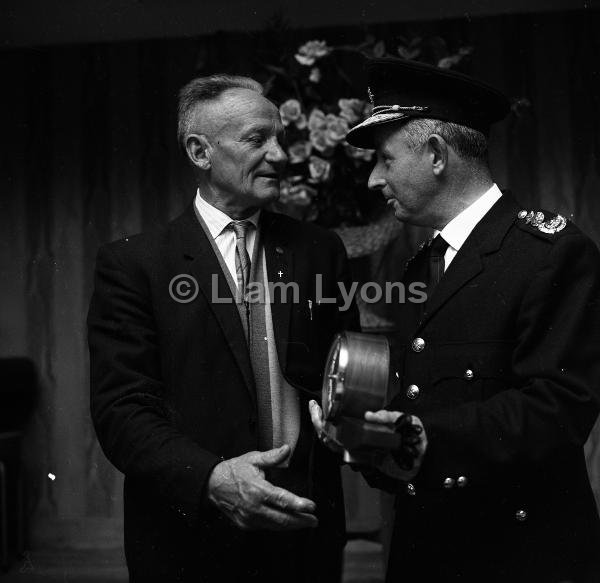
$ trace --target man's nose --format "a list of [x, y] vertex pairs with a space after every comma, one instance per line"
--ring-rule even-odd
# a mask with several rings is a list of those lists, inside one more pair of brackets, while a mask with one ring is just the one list
[[379, 176], [376, 166], [372, 171], [369, 177], [368, 184], [368, 188], [374, 190], [381, 190], [386, 184], [385, 180]]
[[284, 166], [288, 158], [286, 152], [278, 141], [274, 139], [270, 141], [268, 152], [267, 150], [266, 159], [271, 163], [280, 166]]

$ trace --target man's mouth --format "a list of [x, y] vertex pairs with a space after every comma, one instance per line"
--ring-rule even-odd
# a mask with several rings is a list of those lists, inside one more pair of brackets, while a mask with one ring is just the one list
[[279, 180], [280, 178], [278, 173], [274, 172], [263, 172], [256, 175], [259, 177], [275, 180]]

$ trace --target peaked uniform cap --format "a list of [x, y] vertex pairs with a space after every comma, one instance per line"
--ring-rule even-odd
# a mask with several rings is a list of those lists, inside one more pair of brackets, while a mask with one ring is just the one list
[[487, 84], [464, 74], [414, 61], [395, 58], [369, 59], [366, 64], [369, 83], [368, 93], [374, 107], [372, 115], [364, 121], [351, 129], [346, 138], [351, 145], [363, 148], [373, 148], [373, 134], [378, 125], [416, 118], [430, 118], [457, 123], [488, 134], [491, 124], [504, 118], [510, 110], [510, 102], [504, 94]]

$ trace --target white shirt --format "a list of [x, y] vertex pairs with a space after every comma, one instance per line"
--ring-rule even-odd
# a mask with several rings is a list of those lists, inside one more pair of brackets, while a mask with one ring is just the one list
[[[293, 451], [297, 444], [300, 428], [300, 401], [297, 391], [285, 380], [279, 363], [273, 326], [267, 272], [266, 257], [263, 249], [261, 255], [258, 259], [263, 264], [265, 299], [265, 315], [267, 351], [271, 395], [273, 442], [275, 448], [286, 442]], [[238, 285], [235, 264], [236, 238], [234, 230], [226, 228], [232, 220], [229, 216], [205, 201], [197, 190], [194, 203], [197, 211], [205, 223], [232, 276], [233, 281]], [[246, 247], [250, 258], [252, 258], [260, 214], [260, 210], [247, 219], [254, 224], [254, 228], [248, 230], [246, 238]], [[287, 467], [289, 463], [289, 458], [278, 467]]]
[[441, 231], [435, 230], [434, 236], [440, 234], [449, 245], [444, 257], [445, 269], [446, 270], [472, 231], [485, 215], [500, 198], [503, 194], [494, 182], [491, 188], [449, 222]]
[[[231, 229], [225, 228], [230, 224], [233, 219], [204, 200], [201, 196], [199, 190], [197, 191], [194, 203], [196, 207], [197, 211], [204, 221], [216, 244], [233, 279], [237, 287], [238, 283], [235, 263], [236, 241], [235, 232]], [[250, 258], [253, 258], [254, 243], [256, 239], [257, 228], [260, 215], [260, 210], [247, 219], [254, 225], [254, 228], [250, 228], [247, 233], [246, 240], [246, 247]]]

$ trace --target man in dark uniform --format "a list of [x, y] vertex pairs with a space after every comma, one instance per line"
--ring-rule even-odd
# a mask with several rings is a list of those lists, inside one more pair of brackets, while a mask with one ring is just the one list
[[[385, 472], [370, 472], [371, 483], [397, 493], [396, 517], [386, 581], [562, 582], [600, 581], [600, 540], [598, 514], [589, 483], [582, 447], [598, 415], [600, 374], [600, 256], [594, 243], [562, 215], [524, 208], [494, 184], [486, 161], [488, 127], [509, 111], [508, 100], [492, 88], [464, 75], [406, 61], [386, 58], [369, 63], [370, 93], [374, 102], [373, 116], [352, 130], [346, 139], [354, 146], [376, 148], [378, 159], [370, 178], [370, 187], [381, 191], [400, 221], [435, 228], [435, 238], [406, 265], [405, 284], [421, 280], [428, 284], [426, 304], [405, 303], [393, 343], [393, 395], [387, 410], [365, 415], [368, 422], [393, 423], [405, 412], [424, 428], [421, 455], [412, 469], [388, 471], [396, 455], [387, 456]], [[312, 403], [313, 424], [320, 428], [320, 410]]]

